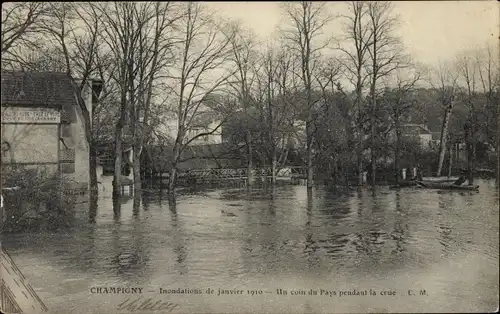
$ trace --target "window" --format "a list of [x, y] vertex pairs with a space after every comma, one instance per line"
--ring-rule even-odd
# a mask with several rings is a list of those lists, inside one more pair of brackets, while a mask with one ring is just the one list
[[73, 162], [62, 162], [61, 165], [61, 172], [65, 174], [70, 174], [75, 173], [75, 163]]

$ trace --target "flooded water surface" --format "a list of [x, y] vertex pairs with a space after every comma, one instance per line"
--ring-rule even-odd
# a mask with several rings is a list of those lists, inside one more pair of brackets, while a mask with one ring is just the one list
[[[374, 192], [370, 190], [336, 191], [332, 189], [317, 189], [309, 200], [304, 186], [277, 187], [273, 198], [265, 189], [210, 189], [193, 192], [181, 192], [174, 203], [168, 201], [167, 196], [158, 192], [144, 192], [140, 209], [134, 212], [131, 200], [124, 200], [120, 214], [114, 215], [110, 198], [101, 197], [94, 223], [88, 222], [88, 208], [79, 205], [74, 227], [53, 233], [3, 235], [3, 245], [52, 313], [140, 313], [126, 303], [136, 299], [169, 302], [171, 307], [157, 308], [157, 313], [223, 313], [245, 312], [249, 313], [418, 312], [493, 312], [499, 303], [499, 214], [498, 189], [493, 182], [480, 181], [480, 192], [444, 192], [414, 188], [396, 190], [380, 187]], [[142, 288], [142, 294], [102, 293], [109, 287]]]

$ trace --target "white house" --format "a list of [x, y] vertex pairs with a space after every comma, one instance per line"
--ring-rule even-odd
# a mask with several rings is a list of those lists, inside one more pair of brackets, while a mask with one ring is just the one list
[[[402, 138], [414, 138], [418, 140], [422, 149], [430, 149], [433, 142], [433, 135], [426, 125], [422, 124], [414, 124], [409, 123], [401, 125], [401, 130]], [[391, 141], [395, 141], [396, 137], [395, 136], [395, 130], [392, 130], [389, 137]]]
[[[205, 111], [200, 111], [195, 114], [190, 122], [184, 139], [184, 144], [191, 140], [190, 145], [221, 144], [222, 142], [222, 128], [221, 121], [217, 113], [207, 110]], [[164, 118], [163, 120], [156, 129], [157, 134], [167, 139], [173, 143], [177, 137], [178, 131], [178, 120], [175, 116], [174, 118]], [[205, 135], [197, 137], [198, 135], [204, 133], [210, 133]]]
[[[87, 80], [82, 91], [74, 80], [65, 73], [49, 72], [24, 72], [2, 72], [1, 79], [1, 120], [2, 164], [7, 165], [16, 165], [28, 168], [43, 169], [49, 173], [59, 173], [73, 183], [76, 188], [87, 189], [89, 182], [89, 146], [86, 135], [88, 131], [86, 127], [84, 115], [80, 105], [84, 105], [92, 117], [92, 105], [101, 91], [102, 83], [98, 80]], [[81, 98], [77, 97], [80, 92]]]

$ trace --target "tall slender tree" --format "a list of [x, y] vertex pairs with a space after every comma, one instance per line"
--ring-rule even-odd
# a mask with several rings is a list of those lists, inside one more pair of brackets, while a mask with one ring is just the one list
[[296, 3], [283, 4], [286, 15], [291, 25], [283, 29], [283, 35], [286, 47], [295, 54], [300, 61], [300, 71], [299, 76], [304, 88], [304, 106], [306, 130], [306, 160], [307, 182], [307, 189], [312, 191], [314, 174], [313, 167], [313, 157], [314, 127], [312, 109], [319, 100], [313, 96], [314, 82], [314, 73], [318, 70], [317, 66], [321, 57], [321, 51], [331, 43], [331, 37], [324, 38], [324, 28], [333, 20], [333, 16], [328, 13], [328, 3], [304, 1]]
[[344, 35], [340, 37], [341, 41], [337, 48], [343, 53], [343, 57], [340, 58], [344, 75], [354, 88], [354, 108], [350, 109], [351, 123], [351, 127], [353, 131], [356, 143], [355, 148], [357, 160], [358, 184], [359, 186], [363, 184], [363, 177], [364, 167], [363, 162], [364, 140], [363, 120], [364, 102], [364, 92], [369, 75], [367, 71], [369, 56], [368, 52], [373, 34], [368, 26], [366, 2], [360, 1], [353, 1], [348, 4], [348, 13], [342, 16], [344, 23]]
[[[227, 86], [228, 79], [235, 74], [234, 63], [230, 63], [232, 55], [232, 47], [231, 43], [236, 33], [236, 29], [225, 23], [217, 21], [213, 15], [205, 9], [201, 3], [187, 2], [185, 6], [183, 17], [180, 21], [180, 27], [183, 38], [179, 45], [178, 52], [180, 57], [171, 76], [177, 100], [173, 109], [176, 120], [176, 135], [172, 150], [172, 157], [168, 188], [172, 195], [175, 191], [178, 167], [183, 152], [187, 146], [199, 137], [210, 135], [218, 131], [224, 119], [220, 117], [218, 125], [210, 130], [199, 132], [193, 135], [188, 134], [196, 121], [204, 111], [209, 111], [223, 113], [222, 105], [215, 95], [223, 88]], [[207, 107], [207, 102], [212, 102], [212, 108]], [[220, 107], [215, 109], [213, 105]]]
[[[234, 25], [237, 29], [235, 35], [231, 38], [232, 56], [231, 58], [236, 66], [236, 72], [234, 76], [234, 81], [231, 85], [236, 92], [236, 96], [240, 103], [245, 117], [250, 118], [249, 111], [251, 109], [253, 100], [252, 91], [256, 81], [256, 75], [255, 71], [258, 56], [257, 55], [256, 45], [257, 43], [255, 35], [244, 29], [239, 25]], [[247, 148], [247, 186], [251, 186], [253, 179], [253, 152], [252, 133], [250, 128], [247, 128], [245, 135], [245, 140]]]
[[376, 144], [377, 131], [376, 114], [378, 107], [377, 102], [381, 79], [388, 76], [397, 69], [405, 66], [403, 58], [401, 41], [394, 33], [398, 21], [393, 12], [393, 3], [384, 1], [373, 1], [367, 3], [366, 7], [367, 11], [368, 26], [370, 34], [370, 38], [368, 52], [370, 60], [368, 70], [370, 77], [370, 154], [371, 176], [371, 184], [375, 186], [376, 178], [377, 159]]
[[476, 88], [478, 84], [477, 79], [478, 74], [477, 63], [472, 53], [465, 51], [457, 57], [458, 82], [462, 87], [463, 102], [468, 106], [468, 115], [467, 120], [464, 126], [467, 156], [468, 180], [469, 185], [473, 184], [474, 167], [476, 156], [477, 128], [477, 112], [479, 104], [477, 92]]
[[432, 73], [430, 82], [437, 93], [438, 100], [441, 105], [443, 112], [443, 116], [441, 124], [441, 130], [439, 146], [439, 158], [438, 167], [436, 175], [441, 177], [441, 174], [445, 157], [448, 134], [448, 130], [451, 117], [454, 106], [456, 103], [457, 83], [458, 77], [457, 73], [452, 64], [440, 63]]

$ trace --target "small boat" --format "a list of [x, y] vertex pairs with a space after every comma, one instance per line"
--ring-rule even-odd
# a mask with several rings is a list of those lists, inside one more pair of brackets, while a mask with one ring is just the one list
[[451, 190], [461, 190], [478, 191], [480, 186], [476, 185], [461, 185], [450, 183], [433, 182], [427, 181], [416, 181], [416, 184], [421, 187], [426, 188], [434, 189]]
[[446, 176], [441, 176], [439, 177], [422, 177], [422, 180], [420, 181], [431, 182], [438, 182], [440, 183], [453, 182], [457, 181], [460, 178], [457, 176], [450, 177]]

